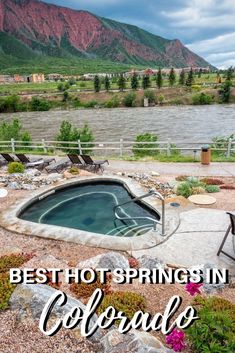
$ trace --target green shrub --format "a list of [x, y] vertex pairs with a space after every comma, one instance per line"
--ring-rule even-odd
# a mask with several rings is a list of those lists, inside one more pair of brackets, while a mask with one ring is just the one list
[[153, 90], [145, 90], [144, 94], [144, 98], [148, 98], [148, 100], [150, 104], [154, 103], [157, 104], [157, 99], [156, 95]]
[[199, 94], [195, 94], [192, 98], [193, 104], [196, 105], [205, 105], [212, 104], [213, 100], [213, 97], [210, 95], [206, 94], [203, 92]]
[[127, 107], [135, 107], [136, 105], [136, 94], [133, 92], [131, 92], [126, 95], [125, 96], [123, 100], [124, 105]]
[[164, 95], [162, 94], [160, 94], [158, 100], [160, 105], [162, 105], [164, 103], [165, 99]]
[[117, 311], [121, 311], [130, 319], [132, 319], [133, 315], [138, 311], [145, 311], [146, 307], [146, 299], [141, 295], [136, 293], [125, 291], [127, 292], [123, 292], [121, 291], [119, 292], [114, 292], [110, 294], [105, 296], [101, 304], [98, 309], [98, 314], [100, 314], [106, 310], [109, 306], [113, 306]]
[[12, 293], [14, 291], [15, 285], [11, 284], [9, 280], [9, 273], [8, 273], [11, 268], [17, 268], [23, 265], [24, 262], [28, 261], [32, 258], [33, 254], [12, 254], [10, 255], [5, 255], [0, 257], [0, 310], [3, 310], [8, 308], [8, 303]]
[[80, 170], [76, 167], [75, 166], [71, 167], [68, 171], [70, 173], [76, 175], [80, 173]]
[[186, 331], [187, 337], [191, 343], [194, 353], [232, 353], [235, 349], [235, 305], [225, 299], [216, 297], [210, 297], [205, 299], [201, 298], [197, 298], [196, 303], [198, 306], [198, 310], [197, 314], [200, 320], [195, 321], [193, 325]]
[[31, 110], [34, 111], [46, 111], [50, 110], [51, 106], [51, 103], [48, 101], [47, 100], [36, 97], [33, 97], [29, 105]]
[[104, 105], [106, 109], [107, 108], [114, 108], [119, 107], [120, 103], [118, 96], [114, 95], [116, 96], [113, 96], [110, 100], [106, 101]]
[[0, 273], [0, 311], [8, 308], [9, 306], [9, 300], [16, 286], [10, 283], [9, 277], [8, 273]]
[[200, 91], [201, 90], [201, 86], [199, 85], [193, 85], [191, 86], [192, 90], [196, 91]]
[[220, 191], [220, 190], [219, 186], [215, 185], [206, 185], [205, 190], [207, 191], [205, 192], [211, 193], [215, 193]]
[[5, 112], [15, 112], [20, 111], [20, 100], [19, 96], [13, 95], [12, 95], [5, 98], [0, 98], [0, 113]]
[[135, 141], [138, 142], [143, 142], [143, 144], [134, 144], [133, 147], [133, 153], [136, 157], [151, 156], [155, 155], [159, 153], [158, 150], [148, 150], [148, 148], [157, 148], [158, 146], [157, 142], [158, 138], [156, 135], [153, 135], [149, 133], [144, 133], [146, 134], [141, 134], [136, 137]]
[[185, 181], [187, 182], [183, 182], [178, 185], [177, 188], [176, 194], [184, 197], [187, 198], [192, 195], [192, 188], [189, 182]]
[[19, 120], [17, 119], [15, 119], [11, 122], [4, 122], [0, 124], [0, 140], [4, 141], [8, 141], [12, 138], [19, 141], [20, 139], [21, 141], [23, 136], [24, 137], [24, 141], [27, 133], [27, 138], [31, 140], [31, 136], [30, 135], [27, 131], [21, 132], [22, 128], [22, 126]]
[[83, 104], [85, 108], [93, 108], [98, 105], [98, 102], [95, 100], [91, 100]]
[[24, 165], [22, 163], [18, 162], [12, 162], [8, 164], [8, 173], [10, 174], [19, 173], [23, 173], [25, 169]]

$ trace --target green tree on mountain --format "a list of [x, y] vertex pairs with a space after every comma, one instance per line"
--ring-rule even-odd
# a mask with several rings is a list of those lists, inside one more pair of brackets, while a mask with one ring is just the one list
[[186, 80], [186, 86], [187, 86], [191, 87], [194, 81], [194, 78], [193, 69], [191, 68], [188, 74], [188, 76]]
[[160, 89], [163, 85], [163, 79], [161, 70], [160, 67], [157, 73], [156, 80], [157, 87]]
[[139, 88], [139, 83], [138, 78], [136, 73], [134, 72], [133, 76], [132, 74], [131, 83], [131, 87], [133, 90], [137, 90], [138, 86]]
[[126, 80], [123, 74], [121, 74], [118, 79], [118, 82], [117, 82], [119, 90], [122, 91], [126, 88]]
[[105, 90], [108, 92], [109, 91], [111, 86], [109, 77], [106, 75], [104, 81]]
[[151, 84], [149, 75], [144, 75], [142, 79], [142, 87], [144, 90], [152, 86], [151, 85]]
[[98, 75], [95, 75], [94, 80], [94, 90], [95, 92], [99, 92], [101, 88], [101, 84], [100, 79]]
[[185, 86], [185, 73], [184, 69], [182, 69], [179, 76], [179, 85], [183, 86], [184, 84]]
[[169, 76], [169, 83], [171, 87], [175, 84], [176, 80], [176, 76], [174, 68], [171, 68]]

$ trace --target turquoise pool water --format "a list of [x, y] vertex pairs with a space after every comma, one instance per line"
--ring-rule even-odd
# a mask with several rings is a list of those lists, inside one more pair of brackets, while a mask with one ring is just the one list
[[122, 183], [101, 181], [97, 182], [82, 183], [72, 187], [67, 187], [63, 189], [59, 190], [41, 200], [36, 201], [22, 212], [19, 218], [29, 221], [39, 223], [78, 229], [85, 231], [104, 234], [111, 236], [124, 236], [128, 237], [140, 235], [153, 228], [153, 221], [146, 219], [130, 219], [133, 217], [149, 217], [159, 221], [160, 217], [154, 210], [140, 202], [132, 202], [117, 209], [119, 217], [126, 219], [120, 220], [116, 218], [114, 210], [116, 205], [132, 199], [133, 197], [127, 190]]

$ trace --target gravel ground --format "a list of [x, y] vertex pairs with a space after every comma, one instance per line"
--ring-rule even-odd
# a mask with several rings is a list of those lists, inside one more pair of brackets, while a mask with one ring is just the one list
[[[8, 311], [0, 312], [0, 353], [29, 353], [33, 352], [38, 353], [92, 353], [98, 352], [96, 348], [86, 340], [80, 337], [79, 340], [68, 330], [59, 332], [56, 336], [48, 338], [41, 333], [38, 328], [38, 323], [27, 320], [20, 322], [17, 317], [17, 312]], [[0, 228], [0, 254], [21, 251], [29, 253], [32, 252], [36, 255], [26, 266], [38, 267], [42, 266], [41, 260], [44, 256], [44, 266], [51, 266], [49, 254], [58, 259], [58, 263], [62, 268], [75, 266], [78, 262], [105, 252], [106, 250], [89, 247], [67, 242], [32, 237], [16, 234]], [[186, 306], [190, 304], [191, 298], [185, 291], [182, 285], [141, 285], [136, 282], [132, 285], [120, 285], [115, 289], [122, 290], [128, 290], [135, 291], [144, 295], [147, 299], [149, 312], [154, 313], [164, 311], [166, 303], [172, 295], [180, 295], [183, 299], [183, 305], [181, 310]], [[224, 190], [215, 195], [217, 199], [217, 204], [212, 207], [227, 210], [235, 210], [235, 190]], [[29, 191], [10, 191], [7, 198], [1, 200], [0, 207], [0, 212], [7, 208], [15, 200], [26, 195]], [[219, 295], [235, 303], [235, 288], [227, 288]], [[172, 176], [168, 177], [161, 177], [162, 182], [172, 180]], [[227, 177], [226, 182], [233, 183], [233, 179]], [[165, 340], [163, 336], [157, 334], [158, 338]], [[69, 288], [63, 288], [65, 291]], [[190, 353], [190, 350], [184, 352]]]

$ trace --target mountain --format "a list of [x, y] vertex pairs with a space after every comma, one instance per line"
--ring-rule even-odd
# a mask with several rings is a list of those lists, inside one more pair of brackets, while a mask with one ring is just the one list
[[78, 11], [34, 0], [0, 0], [0, 58], [0, 64], [21, 63], [22, 65], [30, 62], [48, 59], [50, 63], [56, 58], [64, 59], [66, 63], [73, 61], [86, 62], [83, 60], [105, 60], [122, 64], [145, 66], [180, 67], [205, 67], [210, 65], [205, 60], [189, 50], [178, 40], [168, 40], [150, 33], [137, 27], [97, 16], [85, 11]]

